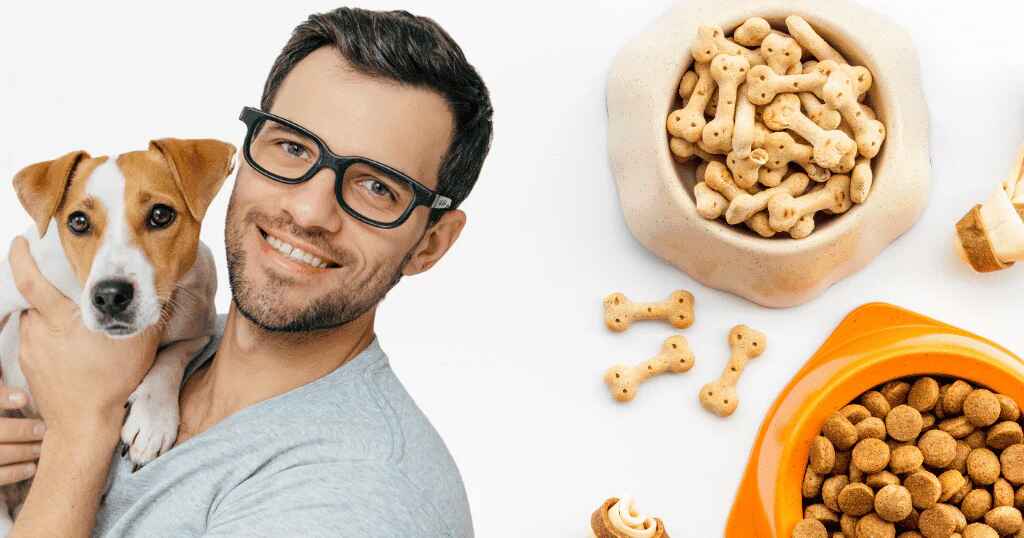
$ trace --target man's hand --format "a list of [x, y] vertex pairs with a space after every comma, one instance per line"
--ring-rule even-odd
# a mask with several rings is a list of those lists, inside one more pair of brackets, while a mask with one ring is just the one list
[[20, 363], [29, 385], [33, 399], [51, 434], [69, 435], [68, 439], [76, 439], [79, 435], [92, 436], [113, 426], [115, 444], [117, 431], [123, 419], [125, 403], [153, 363], [160, 335], [158, 330], [148, 330], [131, 338], [117, 339], [86, 329], [81, 321], [78, 306], [56, 289], [39, 271], [24, 239], [19, 237], [13, 242], [9, 258], [17, 287], [33, 308], [22, 313], [20, 321]]

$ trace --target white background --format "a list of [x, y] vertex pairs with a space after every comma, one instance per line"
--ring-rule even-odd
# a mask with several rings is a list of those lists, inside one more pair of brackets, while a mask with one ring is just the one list
[[[972, 273], [952, 256], [952, 225], [972, 204], [982, 201], [1006, 173], [1024, 136], [1024, 61], [1019, 39], [1024, 3], [974, 0], [970, 3], [873, 0], [867, 2], [909, 29], [919, 50], [932, 127], [933, 190], [930, 205], [920, 222], [868, 267], [809, 304], [787, 310], [769, 310], [700, 285], [639, 247], [624, 225], [607, 161], [604, 94], [607, 71], [615, 51], [672, 5], [668, 0], [568, 2], [360, 2], [368, 8], [403, 8], [435, 18], [456, 38], [492, 89], [497, 135], [481, 180], [466, 205], [470, 224], [449, 257], [428, 274], [403, 281], [381, 307], [378, 332], [398, 374], [445, 438], [463, 473], [479, 537], [582, 536], [591, 513], [607, 496], [633, 494], [642, 508], [664, 518], [672, 536], [719, 536], [761, 418], [780, 389], [848, 311], [867, 301], [886, 300], [976, 332], [1024, 352], [1020, 299], [1024, 266], [984, 277]], [[11, 178], [20, 167], [82, 147], [97, 155], [144, 148], [149, 139], [163, 137], [219, 137], [239, 144], [243, 131], [237, 115], [243, 105], [258, 105], [264, 77], [291, 29], [309, 13], [338, 6], [331, 2], [137, 2], [116, 7], [94, 3], [4, 2], [0, 10], [0, 177]], [[614, 362], [637, 362], [653, 355], [672, 328], [658, 323], [641, 324], [621, 335], [603, 328], [601, 298], [616, 290], [638, 300], [659, 299], [678, 288], [692, 289], [697, 298], [697, 323], [684, 333], [699, 356], [690, 373], [650, 380], [630, 405], [614, 404], [601, 381], [602, 371]], [[748, 324], [769, 334], [769, 351], [750, 366], [739, 386], [743, 404], [725, 421], [703, 412], [696, 399], [699, 386], [720, 374], [727, 354], [726, 333], [736, 323]], [[222, 284], [217, 306], [229, 305], [221, 234], [229, 184], [211, 208], [202, 237], [216, 252]], [[0, 188], [0, 245], [30, 223], [7, 181]]]

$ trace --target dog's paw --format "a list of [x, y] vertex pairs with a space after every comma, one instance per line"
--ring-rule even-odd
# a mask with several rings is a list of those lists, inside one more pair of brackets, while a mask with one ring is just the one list
[[129, 398], [130, 407], [121, 434], [124, 450], [132, 462], [138, 467], [148, 463], [172, 447], [177, 437], [179, 424], [178, 392], [165, 384], [149, 383], [148, 376]]

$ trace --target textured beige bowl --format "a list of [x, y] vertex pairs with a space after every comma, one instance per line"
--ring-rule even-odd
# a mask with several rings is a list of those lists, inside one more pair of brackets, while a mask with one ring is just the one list
[[[921, 88], [917, 53], [907, 32], [873, 11], [844, 0], [695, 0], [680, 3], [619, 53], [610, 72], [607, 90], [609, 153], [625, 219], [634, 236], [648, 249], [707, 286], [728, 291], [768, 307], [789, 307], [809, 301], [837, 281], [861, 269], [917, 221], [927, 203], [930, 171], [927, 108]], [[692, 62], [689, 50], [700, 24], [717, 25], [729, 33], [750, 16], [761, 16], [783, 31], [786, 15], [800, 15], [853, 64], [866, 66], [873, 72], [875, 83], [868, 97], [887, 129], [887, 140], [873, 163], [875, 180], [869, 199], [846, 214], [819, 222], [816, 230], [808, 239], [762, 238], [743, 228], [701, 218], [696, 212], [693, 190], [696, 161], [681, 166], [671, 159], [665, 125], [667, 115], [674, 106], [679, 79]]]

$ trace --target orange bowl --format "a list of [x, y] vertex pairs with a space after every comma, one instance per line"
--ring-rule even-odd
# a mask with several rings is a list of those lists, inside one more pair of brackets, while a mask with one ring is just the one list
[[849, 314], [785, 388], [768, 411], [755, 442], [725, 529], [726, 538], [788, 538], [803, 515], [802, 481], [811, 444], [830, 415], [868, 390], [887, 381], [909, 376], [934, 375], [958, 377], [1002, 393], [1019, 402], [1024, 402], [1024, 361], [1003, 347], [963, 330], [888, 304], [874, 303], [860, 307]]

